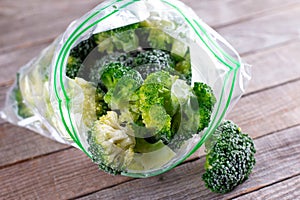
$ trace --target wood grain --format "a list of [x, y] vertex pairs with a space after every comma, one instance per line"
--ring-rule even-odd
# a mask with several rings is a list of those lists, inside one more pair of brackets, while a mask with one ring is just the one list
[[[289, 10], [285, 10], [278, 14], [273, 14], [270, 16], [256, 18], [250, 21], [243, 22], [230, 26], [218, 29], [219, 32], [232, 43], [234, 47], [241, 51], [239, 53], [245, 53], [265, 48], [291, 40], [299, 35], [299, 20], [296, 20], [299, 15], [299, 9], [295, 9], [291, 14]], [[30, 59], [34, 57], [56, 36], [64, 30], [62, 27], [48, 26], [42, 27], [43, 34], [52, 34], [54, 36], [46, 36], [46, 43], [43, 38], [41, 43], [39, 42], [30, 42], [33, 44], [17, 48], [13, 51], [3, 52], [0, 55], [0, 69], [4, 74], [0, 78], [0, 84], [6, 81], [13, 79], [16, 72], [21, 66], [27, 63]], [[239, 17], [239, 13], [232, 12], [238, 5], [246, 14], [244, 6], [251, 4], [249, 1], [244, 5], [244, 1], [240, 1], [233, 3], [229, 3], [229, 1], [222, 1], [221, 5], [229, 8], [217, 13], [226, 12], [223, 14], [219, 14], [226, 16], [229, 12], [237, 18]], [[215, 14], [210, 11], [214, 9], [220, 10], [219, 5], [220, 2], [212, 1], [207, 0], [205, 4], [207, 7], [211, 7], [211, 10], [201, 6], [202, 10], [198, 10], [197, 5], [199, 4], [194, 4], [198, 15], [202, 14], [204, 9], [206, 10], [205, 15], [208, 19], [215, 19]], [[255, 4], [249, 14], [255, 14], [259, 10], [264, 10], [269, 7], [270, 2], [269, 0], [265, 3]], [[57, 15], [61, 24], [64, 24], [65, 29], [69, 22], [67, 18], [61, 17]], [[39, 24], [40, 23], [47, 24], [47, 20], [51, 21], [53, 20], [41, 17]], [[1, 36], [1, 31], [0, 33], [0, 39], [3, 38], [2, 44], [10, 40], [5, 38], [5, 36]], [[280, 7], [280, 3], [276, 0], [274, 4], [275, 7]], [[50, 0], [42, 3], [43, 7], [49, 4]], [[287, 1], [288, 5], [295, 3], [297, 1]], [[22, 32], [30, 32], [32, 28], [28, 30], [23, 28]], [[49, 33], [47, 31], [47, 27], [52, 29]], [[37, 36], [33, 39], [37, 40], [41, 36]], [[55, 9], [57, 5], [55, 3], [52, 8]], [[56, 29], [56, 34], [50, 33]], [[27, 34], [32, 38], [32, 32]], [[12, 38], [14, 34], [7, 34]], [[37, 30], [41, 27], [37, 25]], [[22, 37], [22, 41], [25, 41], [24, 37]], [[260, 26], [260, 30], [256, 28]], [[42, 34], [38, 32], [34, 34]], [[254, 31], [255, 35], [251, 35]], [[274, 28], [275, 32], [272, 32]]]
[[203, 166], [206, 159], [203, 157], [195, 162], [190, 162], [182, 165], [165, 174], [147, 179], [138, 179], [103, 190], [79, 199], [83, 200], [96, 199], [132, 199], [152, 199], [196, 199], [207, 200], [231, 199], [237, 195], [252, 191], [281, 180], [300, 173], [300, 162], [298, 162], [300, 158], [300, 127], [295, 128], [272, 134], [255, 140], [257, 150], [256, 159], [257, 163], [249, 179], [243, 184], [238, 187], [232, 192], [225, 195], [221, 195], [213, 193], [206, 189], [202, 180], [201, 177], [204, 172]]
[[54, 141], [48, 139], [25, 128], [17, 127], [9, 123], [5, 123], [0, 125], [0, 148], [1, 152], [0, 157], [0, 167], [2, 167], [9, 164], [10, 165], [17, 162], [34, 157], [63, 149], [70, 147], [69, 146], [58, 143]]
[[252, 79], [246, 92], [247, 93], [252, 93], [259, 90], [276, 86], [286, 82], [300, 78], [300, 60], [299, 56], [300, 48], [300, 38], [288, 44], [266, 50], [253, 54], [244, 57], [244, 60], [248, 63], [252, 65]]
[[82, 195], [123, 182], [129, 179], [128, 177], [116, 176], [112, 176], [99, 171], [96, 165], [93, 164], [87, 156], [77, 149], [72, 148], [67, 150], [56, 153], [31, 160], [31, 161], [20, 163], [11, 167], [2, 169], [0, 171], [0, 180], [1, 184], [0, 191], [0, 199], [68, 199], [78, 195]]
[[197, 2], [188, 0], [183, 0], [183, 2], [192, 7], [197, 13], [201, 19], [202, 19], [211, 26], [215, 27], [215, 28], [232, 24], [258, 17], [258, 16], [263, 15], [269, 14], [271, 12], [276, 12], [279, 10], [288, 9], [292, 6], [297, 6], [300, 2], [300, 0], [288, 0], [284, 1], [278, 0], [265, 0], [258, 3], [254, 0], [242, 0], [244, 1], [236, 0], [224, 0], [220, 1], [216, 0], [202, 0]]
[[278, 183], [251, 193], [242, 196], [237, 198], [234, 198], [234, 200], [258, 200], [273, 199], [288, 200], [295, 199], [299, 199], [300, 195], [300, 175], [294, 177]]
[[0, 14], [1, 18], [0, 23], [0, 45], [0, 52], [5, 52], [31, 45], [39, 42], [43, 42], [46, 40], [53, 39], [66, 29], [69, 23], [82, 15], [103, 1], [91, 0], [87, 1], [75, 0], [66, 0], [62, 1], [56, 0], [36, 0], [24, 1], [20, 0], [14, 1], [6, 0], [2, 0], [0, 6], [1, 4]]
[[273, 14], [255, 18], [245, 22], [236, 24], [222, 28], [216, 30], [223, 36], [236, 48], [239, 53], [243, 54], [248, 53], [255, 52], [261, 49], [268, 48], [279, 44], [297, 39], [299, 39], [300, 35], [300, 5], [292, 7], [288, 10], [279, 11]]
[[[46, 40], [52, 39], [65, 30], [65, 29], [70, 22], [79, 17], [102, 1], [91, 0], [87, 1], [75, 0], [55, 1], [47, 0], [30, 0], [25, 2], [21, 0], [12, 1], [8, 0], [2, 0], [0, 3], [1, 8], [0, 13], [0, 27], [5, 27], [4, 29], [0, 29], [0, 52], [9, 51], [13, 49], [29, 46], [38, 42], [42, 42]], [[272, 10], [294, 5], [300, 1], [298, 0], [287, 0], [283, 2], [279, 0], [266, 0], [258, 4], [251, 0], [240, 1], [236, 0], [217, 1], [205, 0], [196, 3], [192, 1], [185, 0], [184, 2], [191, 6], [195, 10], [197, 14], [211, 25], [216, 26], [235, 22], [242, 19], [256, 16], [259, 14]]]
[[[265, 134], [289, 127], [299, 123], [300, 110], [297, 102], [289, 103], [292, 98], [299, 102], [300, 98], [296, 98], [298, 94], [290, 92], [299, 86], [300, 81], [293, 83], [245, 97], [240, 101], [242, 108], [236, 110], [233, 118], [230, 118], [237, 122], [254, 137], [261, 136]], [[47, 182], [53, 179], [47, 179], [49, 173], [54, 173], [53, 176], [58, 176], [53, 170], [58, 171], [58, 173], [71, 175], [76, 178], [65, 180], [71, 185], [76, 185], [80, 180], [83, 185], [88, 181], [94, 181], [93, 177], [85, 172], [81, 167], [89, 166], [96, 174], [96, 166], [92, 164], [90, 160], [81, 152], [72, 148], [66, 150], [29, 161], [0, 170], [0, 174], [19, 173], [20, 167], [28, 168], [33, 167], [31, 171], [21, 170], [23, 176], [28, 177], [37, 176], [42, 180]], [[280, 133], [276, 133], [276, 137], [267, 136], [268, 139], [261, 145], [263, 149], [257, 149], [261, 153], [272, 153], [271, 150], [277, 141], [278, 145], [290, 142], [289, 147], [294, 148], [292, 154], [300, 150], [293, 146], [293, 141], [300, 140], [294, 135], [298, 134], [299, 128], [293, 129], [292, 133], [284, 132]], [[110, 186], [118, 184], [119, 179], [107, 176], [104, 181], [109, 180]], [[97, 190], [103, 189], [101, 181], [97, 179], [93, 188], [97, 187]], [[26, 185], [34, 185], [34, 182], [26, 182], [25, 178], [20, 181]], [[196, 171], [196, 166], [201, 165], [197, 162], [189, 167]], [[80, 192], [79, 195], [94, 191], [87, 189]], [[15, 187], [15, 180], [11, 178], [8, 182]], [[51, 192], [53, 185], [47, 185], [48, 190], [44, 192]], [[50, 183], [55, 185], [55, 187], [60, 188], [60, 183], [54, 182]], [[40, 190], [39, 185], [37, 189], [30, 187], [28, 191], [32, 191]], [[290, 167], [297, 166], [290, 162], [285, 164]], [[176, 177], [180, 176], [174, 172], [169, 172], [172, 176]], [[23, 187], [16, 189], [21, 193], [25, 192]], [[286, 159], [280, 153], [276, 152], [281, 159]], [[260, 165], [257, 170], [264, 170]], [[76, 173], [77, 170], [81, 170], [81, 174]], [[74, 191], [78, 191], [78, 188], [74, 186]], [[33, 152], [27, 151], [27, 156]], [[10, 187], [7, 183], [4, 188]], [[4, 181], [10, 176], [5, 176]], [[5, 193], [5, 191], [0, 190], [0, 193]], [[282, 94], [286, 98], [280, 98]], [[78, 184], [80, 188], [85, 186]], [[182, 183], [186, 184], [185, 178]], [[57, 195], [63, 195], [58, 192]], [[57, 163], [59, 165], [54, 167]], [[39, 172], [40, 169], [43, 173]], [[98, 172], [103, 175], [104, 173]], [[41, 195], [46, 198], [42, 193]], [[76, 184], [72, 182], [73, 180]]]
[[299, 89], [300, 81], [294, 81], [296, 82], [289, 83], [251, 95], [245, 97], [241, 99], [230, 113], [227, 118], [231, 119], [241, 126], [244, 130], [244, 131], [249, 133], [253, 137], [258, 137], [272, 132], [277, 131], [293, 126], [300, 124], [300, 94]]

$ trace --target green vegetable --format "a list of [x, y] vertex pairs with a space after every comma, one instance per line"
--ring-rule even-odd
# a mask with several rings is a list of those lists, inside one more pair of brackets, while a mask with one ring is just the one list
[[137, 53], [136, 57], [134, 58], [133, 65], [137, 71], [139, 71], [144, 79], [146, 78], [149, 73], [157, 72], [162, 70], [171, 72], [176, 73], [174, 69], [175, 65], [175, 63], [170, 54], [164, 51], [156, 49], [152, 49], [150, 50], [142, 51]]
[[89, 150], [92, 155], [93, 161], [98, 164], [100, 169], [108, 173], [113, 174], [119, 174], [126, 169], [133, 159], [134, 153], [135, 140], [133, 136], [132, 138], [129, 133], [131, 130], [127, 126], [125, 127], [121, 126], [119, 122], [117, 113], [113, 111], [108, 111], [106, 115], [102, 116], [100, 119], [96, 121], [92, 129], [88, 134], [88, 138], [87, 140], [90, 146]]
[[[175, 25], [166, 21], [146, 21], [96, 34], [76, 46], [71, 50], [66, 69], [66, 75], [70, 78], [75, 79], [83, 90], [85, 101], [83, 107], [83, 121], [90, 130], [88, 134], [89, 151], [92, 156], [93, 161], [97, 163], [101, 169], [112, 174], [118, 174], [123, 171], [129, 170], [148, 170], [163, 165], [172, 159], [175, 155], [174, 151], [180, 148], [188, 140], [208, 126], [213, 107], [216, 100], [209, 86], [203, 83], [194, 83], [194, 87], [191, 86], [192, 74], [189, 47], [182, 42], [175, 39], [157, 28], [163, 26], [167, 28]], [[97, 59], [86, 64], [83, 72], [81, 68], [85, 59], [97, 45]], [[88, 78], [90, 82], [81, 81]], [[82, 79], [78, 77], [80, 71]]]
[[112, 62], [108, 64], [104, 66], [103, 65], [103, 69], [100, 73], [100, 79], [101, 81], [107, 89], [108, 90], [114, 88], [119, 80], [120, 79], [131, 69], [125, 66], [118, 62]]
[[206, 84], [198, 82], [195, 82], [194, 84], [193, 91], [194, 93], [197, 97], [199, 108], [200, 115], [198, 131], [201, 131], [209, 125], [210, 119], [211, 114], [215, 103], [216, 103], [216, 99], [211, 88]]
[[16, 84], [15, 89], [14, 87], [13, 92], [17, 105], [17, 112], [19, 116], [25, 119], [26, 118], [33, 116], [32, 111], [28, 108], [24, 102], [22, 94], [20, 89], [19, 80], [19, 74], [17, 74], [16, 81], [17, 81]]
[[231, 191], [238, 185], [242, 183], [247, 179], [251, 172], [255, 164], [255, 160], [254, 155], [256, 151], [254, 145], [253, 140], [246, 134], [242, 133], [241, 129], [237, 125], [230, 121], [225, 121], [220, 125], [210, 139], [206, 144], [207, 151], [205, 167], [206, 171], [202, 177], [206, 185], [211, 191], [219, 193], [226, 193]]
[[90, 38], [79, 43], [78, 45], [71, 49], [70, 54], [68, 58], [66, 69], [66, 74], [68, 77], [73, 79], [78, 76], [78, 73], [84, 61], [87, 57], [97, 45], [92, 36]]
[[138, 38], [135, 32], [135, 31], [139, 26], [138, 22], [137, 24], [133, 24], [119, 28], [100, 33], [94, 35], [94, 38], [97, 44], [98, 44], [98, 48], [99, 52], [104, 52], [111, 53], [116, 50], [121, 50], [126, 52], [131, 50], [135, 50], [138, 46], [139, 42]]

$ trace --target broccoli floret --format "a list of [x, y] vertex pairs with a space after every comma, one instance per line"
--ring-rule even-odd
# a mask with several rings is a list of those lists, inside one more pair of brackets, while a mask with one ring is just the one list
[[179, 104], [178, 100], [175, 96], [171, 94], [171, 88], [173, 84], [178, 78], [178, 76], [173, 76], [169, 73], [165, 71], [159, 71], [148, 75], [145, 81], [144, 80], [144, 85], [149, 84], [158, 84], [162, 86], [163, 86], [161, 90], [160, 88], [160, 92], [159, 96], [164, 98], [164, 107], [169, 115], [172, 117], [176, 112], [178, 110]]
[[20, 89], [19, 80], [20, 76], [18, 72], [16, 79], [16, 84], [13, 90], [13, 94], [16, 102], [17, 104], [17, 114], [21, 117], [25, 119], [26, 118], [33, 116], [33, 115], [32, 111], [28, 108], [24, 102], [22, 94]]
[[175, 24], [169, 21], [162, 21], [164, 20], [158, 21], [149, 21], [147, 20], [142, 22], [141, 21], [140, 25], [143, 29], [143, 34], [146, 35], [147, 35], [147, 40], [150, 46], [151, 47], [155, 49], [170, 50], [173, 40], [173, 38], [169, 35], [163, 31], [157, 28], [158, 27], [173, 27], [174, 25]]
[[139, 52], [134, 59], [133, 64], [133, 65], [137, 71], [139, 71], [144, 79], [146, 78], [148, 74], [159, 71], [164, 70], [170, 72], [174, 72], [175, 74], [174, 66], [175, 68], [175, 63], [170, 54], [164, 51], [155, 49], [151, 49], [153, 50], [148, 50]]
[[66, 74], [69, 78], [74, 79], [74, 78], [78, 76], [77, 75], [79, 71], [82, 64], [82, 61], [78, 58], [71, 56], [70, 57], [69, 55], [67, 64], [66, 69]]
[[83, 62], [90, 53], [97, 45], [93, 37], [89, 37], [91, 38], [81, 41], [78, 45], [71, 49], [70, 53], [70, 57], [71, 56], [75, 58], [80, 59], [81, 63]]
[[98, 49], [100, 53], [101, 52], [113, 53], [114, 50], [117, 50], [128, 51], [136, 49], [138, 47], [139, 41], [137, 35], [136, 36], [135, 31], [139, 26], [138, 22], [137, 24], [133, 24], [126, 26], [122, 27], [99, 33], [94, 35], [94, 39], [98, 45]]
[[92, 156], [93, 161], [99, 165], [99, 168], [110, 174], [119, 174], [123, 171], [126, 171], [127, 166], [130, 164], [133, 158], [134, 154], [135, 138], [130, 136], [132, 134], [130, 128], [126, 127], [122, 127], [119, 122], [118, 116], [116, 112], [112, 111], [108, 111], [106, 115], [102, 116], [99, 120], [97, 120], [88, 135], [89, 150]]
[[[175, 109], [176, 105], [172, 105], [171, 101], [171, 92], [170, 88], [164, 87], [164, 84], [160, 84], [159, 81], [152, 83], [153, 79], [154, 81], [158, 74], [163, 74], [166, 72], [157, 72], [157, 73], [149, 75], [149, 79], [147, 78], [144, 83], [140, 88], [138, 92], [139, 98], [140, 111], [142, 114], [143, 123], [145, 124], [146, 128], [153, 130], [151, 135], [147, 135], [147, 141], [153, 143], [154, 143], [161, 139], [165, 144], [169, 143], [172, 137], [171, 130], [171, 116], [169, 115], [165, 106], [172, 106], [173, 109]], [[171, 83], [172, 79], [170, 75], [168, 75], [168, 78], [164, 77], [167, 85]]]
[[247, 179], [251, 172], [255, 164], [255, 159], [254, 155], [256, 151], [253, 141], [247, 134], [242, 133], [241, 129], [237, 125], [230, 121], [225, 121], [217, 128], [215, 132], [210, 139], [206, 144], [207, 151], [205, 167], [206, 171], [202, 177], [206, 185], [211, 191], [219, 193], [226, 193], [231, 191], [238, 185], [242, 183]]
[[94, 40], [93, 37], [90, 37], [89, 39], [82, 41], [76, 46], [72, 49], [71, 48], [70, 54], [68, 58], [66, 69], [66, 75], [70, 78], [75, 79], [73, 78], [77, 77], [79, 71], [84, 61], [89, 54], [97, 45]]
[[197, 97], [193, 94], [192, 89], [185, 81], [179, 79], [175, 81], [172, 87], [172, 93], [178, 100], [180, 104], [179, 108], [173, 117], [171, 124], [172, 124], [171, 129], [172, 133], [174, 136], [170, 143], [168, 144], [171, 149], [179, 149], [185, 141], [193, 137], [193, 135], [197, 134], [197, 130], [199, 125], [199, 121], [200, 115], [198, 102]]
[[200, 120], [198, 130], [199, 132], [203, 130], [208, 126], [210, 121], [210, 117], [212, 113], [213, 108], [216, 102], [216, 99], [211, 88], [211, 87], [204, 83], [199, 82], [195, 82], [194, 84], [193, 91], [196, 96], [197, 96], [199, 107], [200, 116]]
[[139, 116], [138, 109], [138, 101], [136, 92], [143, 82], [142, 78], [138, 72], [132, 69], [128, 71], [127, 72], [127, 73], [120, 78], [114, 88], [109, 89], [105, 96], [104, 97], [105, 102], [109, 105], [111, 109], [116, 110], [120, 110], [121, 114], [120, 118], [121, 118], [122, 121], [131, 122], [136, 121]]
[[126, 67], [120, 63], [118, 62], [112, 62], [108, 64], [102, 67], [104, 68], [100, 71], [100, 79], [101, 81], [108, 90], [114, 88], [119, 80], [120, 79], [130, 70], [131, 70], [130, 68]]
[[175, 70], [179, 72], [185, 79], [189, 85], [191, 84], [192, 74], [190, 58], [190, 55], [188, 51], [187, 55], [184, 56], [186, 57], [182, 57], [172, 54], [173, 57], [177, 57], [176, 62]]
[[106, 114], [108, 110], [109, 110], [108, 105], [104, 100], [105, 93], [102, 89], [99, 83], [96, 90], [95, 99], [95, 103], [96, 109], [95, 107], [96, 113], [96, 115], [98, 119], [102, 116]]

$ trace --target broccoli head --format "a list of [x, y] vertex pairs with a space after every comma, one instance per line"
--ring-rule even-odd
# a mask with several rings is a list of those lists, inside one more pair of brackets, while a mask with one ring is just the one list
[[194, 82], [193, 92], [197, 97], [199, 106], [200, 118], [199, 124], [198, 131], [201, 131], [209, 125], [210, 119], [211, 114], [215, 103], [216, 103], [216, 99], [211, 88], [211, 87], [204, 83], [198, 82]]
[[207, 151], [205, 167], [206, 171], [202, 177], [206, 185], [211, 191], [219, 193], [226, 193], [231, 191], [238, 185], [242, 183], [247, 179], [251, 172], [255, 164], [255, 160], [254, 155], [256, 151], [254, 145], [253, 140], [246, 134], [242, 133], [240, 128], [237, 125], [230, 121], [225, 121], [218, 127], [206, 144]]
[[112, 111], [108, 111], [107, 114], [101, 117], [95, 123], [88, 135], [89, 150], [92, 156], [93, 161], [98, 164], [100, 169], [108, 173], [113, 174], [120, 174], [121, 172], [126, 170], [126, 168], [131, 162], [134, 156], [134, 151], [135, 141], [134, 137], [129, 136], [132, 134], [130, 128], [121, 126], [119, 122], [118, 116], [116, 112]]
[[140, 110], [142, 114], [143, 123], [145, 124], [146, 128], [152, 129], [153, 131], [151, 136], [148, 135], [146, 139], [149, 142], [154, 143], [158, 141], [158, 140], [162, 140], [165, 144], [169, 143], [172, 137], [171, 130], [171, 121], [172, 117], [178, 108], [179, 104], [176, 98], [172, 98], [171, 92], [171, 88], [172, 84], [176, 78], [172, 76], [169, 73], [162, 71], [150, 74], [146, 79], [143, 84], [138, 91], [139, 99]]
[[133, 61], [133, 68], [134, 66], [137, 71], [139, 71], [144, 79], [146, 78], [148, 74], [159, 71], [163, 70], [171, 72], [175, 72], [174, 68], [175, 64], [174, 60], [172, 58], [169, 53], [161, 50], [155, 49], [151, 49], [153, 50], [147, 50], [139, 52], [137, 54]]
[[104, 66], [100, 73], [100, 79], [101, 81], [108, 90], [115, 87], [117, 83], [130, 69], [131, 68], [125, 67], [125, 66], [118, 62], [112, 62]]
[[139, 41], [135, 31], [139, 26], [138, 22], [137, 24], [133, 24], [126, 26], [114, 29], [99, 33], [94, 35], [94, 39], [98, 45], [98, 48], [99, 52], [104, 52], [111, 53], [115, 50], [129, 51], [132, 50], [136, 49], [138, 47]]
[[104, 97], [105, 102], [107, 103], [112, 110], [118, 110], [122, 113], [121, 114], [122, 117], [120, 117], [123, 122], [131, 122], [136, 121], [139, 116], [138, 109], [138, 101], [136, 92], [142, 83], [143, 81], [140, 75], [136, 70], [130, 69], [126, 74], [119, 79], [116, 85], [112, 88], [108, 90]]
[[70, 54], [68, 58], [66, 69], [66, 75], [70, 78], [75, 79], [73, 78], [77, 77], [79, 71], [82, 65], [82, 64], [86, 58], [90, 53], [97, 45], [94, 40], [93, 37], [90, 37], [89, 39], [81, 41], [80, 43], [73, 48], [71, 49]]
[[69, 78], [73, 79], [78, 76], [77, 75], [79, 71], [82, 64], [82, 60], [81, 62], [80, 58], [72, 57], [74, 56], [69, 56], [68, 59], [66, 69], [66, 74]]

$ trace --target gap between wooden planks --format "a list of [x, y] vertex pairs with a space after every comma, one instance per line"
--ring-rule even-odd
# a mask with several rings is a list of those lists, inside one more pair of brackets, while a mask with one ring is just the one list
[[300, 197], [300, 174], [296, 176], [288, 179], [271, 185], [245, 195], [239, 197], [233, 199], [235, 200], [253, 199], [257, 200], [274, 199], [287, 200], [296, 199]]
[[[201, 177], [204, 172], [204, 168], [205, 158], [203, 157], [196, 161], [186, 163], [176, 168], [171, 172], [155, 177], [143, 180], [137, 179], [97, 192], [88, 195], [79, 199], [84, 200], [101, 198], [106, 200], [113, 199], [126, 199], [130, 200], [139, 199], [150, 199], [152, 200], [164, 198], [173, 199], [193, 199], [210, 200], [231, 199], [242, 194], [246, 194], [244, 197], [247, 199], [247, 193], [251, 192], [291, 177], [295, 177], [300, 175], [300, 162], [298, 162], [300, 158], [300, 135], [298, 134], [300, 130], [300, 126], [275, 133], [255, 140], [255, 144], [257, 149], [256, 159], [257, 163], [252, 173], [247, 181], [228, 194], [219, 194], [213, 193], [206, 189]], [[287, 199], [292, 199], [293, 194], [286, 194]], [[296, 188], [300, 189], [299, 184], [298, 187], [292, 186], [293, 190]]]
[[[260, 52], [246, 57], [246, 60], [253, 64], [253, 79], [248, 90], [253, 94], [255, 91], [272, 86], [277, 86], [284, 83], [299, 77], [300, 69], [296, 63], [299, 58], [295, 55], [300, 51], [300, 41], [270, 50]], [[0, 167], [13, 164], [14, 163], [54, 151], [65, 149], [67, 146], [56, 143], [45, 138], [25, 129], [6, 123], [1, 125], [1, 123], [5, 122], [0, 120], [0, 134], [3, 139], [0, 146], [0, 151], [5, 153], [0, 155]], [[229, 115], [229, 119], [237, 120], [236, 122], [246, 129], [247, 132], [251, 133], [253, 130], [248, 130], [253, 124], [258, 126], [254, 120], [259, 121], [264, 120], [259, 117], [258, 113], [251, 114], [253, 112], [253, 108], [258, 101], [251, 97], [249, 98], [243, 98], [234, 109], [237, 110], [241, 109], [245, 112], [250, 112], [250, 117], [238, 117], [242, 112], [234, 112]], [[0, 87], [0, 107], [4, 105], [6, 86], [4, 89]], [[11, 151], [11, 145], [16, 143], [16, 137], [18, 142], [17, 148]], [[282, 66], [289, 66], [289, 70], [282, 70]], [[32, 143], [23, 143], [20, 141], [29, 141], [31, 140], [35, 141]], [[271, 93], [269, 100], [268, 101], [273, 101]], [[267, 100], [260, 104], [267, 104]], [[272, 113], [271, 113], [266, 117], [272, 117]], [[279, 128], [280, 129], [284, 128], [282, 124]], [[277, 60], [272, 59], [276, 56]], [[292, 57], [288, 57], [289, 53]], [[11, 132], [15, 132], [12, 136]], [[256, 116], [253, 119], [252, 115]], [[36, 145], [40, 143], [43, 145]]]
[[[122, 182], [131, 180], [127, 178], [118, 176], [114, 177], [98, 171], [97, 166], [92, 163], [83, 153], [78, 150], [72, 148], [45, 156], [29, 161], [8, 167], [0, 170], [3, 189], [0, 193], [5, 194], [13, 188], [24, 195], [31, 195], [32, 190], [40, 195], [50, 194], [55, 189], [62, 189], [55, 192], [62, 198], [72, 198], [74, 194], [82, 195], [116, 185]], [[231, 119], [240, 124], [244, 124], [244, 130], [248, 131], [252, 137], [256, 138], [275, 131], [299, 124], [298, 116], [300, 115], [299, 98], [300, 93], [293, 92], [299, 86], [300, 81], [269, 90], [248, 96], [242, 99], [239, 104], [243, 107], [235, 111]], [[287, 103], [290, 99], [294, 99], [294, 103]], [[270, 134], [268, 141], [273, 141], [269, 138], [275, 134]], [[172, 171], [178, 169], [176, 168], [168, 173], [172, 174]], [[283, 115], [282, 109], [286, 112]], [[277, 133], [275, 135], [285, 135]], [[274, 142], [270, 142], [271, 147]], [[11, 176], [13, 174], [17, 175], [15, 177]], [[260, 149], [257, 151], [263, 153]]]
[[[83, 2], [79, 0], [65, 0], [64, 2], [47, 0], [41, 2], [37, 0], [24, 1], [18, 0], [14, 1], [4, 0], [1, 3], [0, 15], [2, 15], [0, 22], [0, 27], [6, 27], [0, 30], [0, 52], [5, 52], [22, 47], [34, 44], [38, 41], [44, 41], [50, 38], [54, 38], [64, 30], [71, 21], [77, 18], [103, 1], [103, 0], [98, 1], [92, 0]], [[209, 0], [198, 1], [194, 0], [191, 1], [185, 0], [183, 2], [191, 6], [200, 17], [209, 24], [213, 26], [218, 26], [240, 21], [272, 11], [296, 5], [300, 2], [299, 0], [287, 0], [283, 2], [280, 0], [265, 0], [257, 4], [250, 0], [244, 0], [243, 2], [236, 0], [213, 1]]]
[[[1, 170], [1, 175], [0, 179], [2, 184], [0, 191], [4, 200], [21, 196], [26, 199], [34, 198], [51, 199], [55, 198], [60, 199], [66, 199], [84, 195], [91, 194], [82, 199], [132, 199], [149, 198], [153, 199], [168, 198], [180, 198], [221, 199], [227, 199], [254, 191], [287, 178], [296, 176], [300, 174], [300, 164], [298, 161], [300, 158], [300, 134], [299, 136], [300, 126], [282, 131], [255, 140], [257, 151], [256, 157], [257, 163], [249, 180], [230, 193], [225, 195], [219, 195], [211, 192], [204, 187], [201, 177], [204, 171], [203, 166], [206, 158], [202, 157], [194, 162], [187, 162], [169, 172], [158, 176], [145, 179], [133, 179], [119, 176], [113, 177], [100, 172], [89, 162], [85, 162], [86, 157], [73, 149], [68, 152], [62, 152], [38, 159]], [[76, 157], [82, 161], [80, 165]]]
[[[238, 51], [243, 54], [255, 51], [259, 49], [266, 48], [285, 42], [299, 38], [300, 30], [296, 28], [300, 26], [300, 20], [296, 20], [300, 18], [300, 4], [291, 10], [283, 10], [279, 13], [263, 16], [226, 27], [224, 27], [217, 29], [225, 38], [227, 38]], [[4, 53], [5, 54], [0, 55], [0, 70], [3, 69], [3, 74], [0, 78], [0, 83], [13, 79], [14, 75], [18, 68], [28, 62], [30, 58], [37, 55], [40, 51], [48, 45], [48, 43], [43, 43], [25, 48], [16, 49], [16, 51]], [[254, 9], [252, 14], [255, 14], [254, 10], [267, 10], [262, 6], [268, 6], [268, 2], [267, 5], [263, 4]], [[206, 11], [206, 16], [209, 18], [214, 18], [213, 14]], [[199, 15], [202, 14], [201, 10], [195, 10]], [[279, 1], [276, 0], [277, 4], [279, 8]], [[61, 31], [52, 37], [57, 36]], [[297, 1], [291, 1], [288, 5], [292, 2], [299, 2]], [[224, 5], [228, 5], [227, 1]], [[222, 12], [228, 12], [227, 10]], [[241, 3], [237, 5], [243, 4]]]

